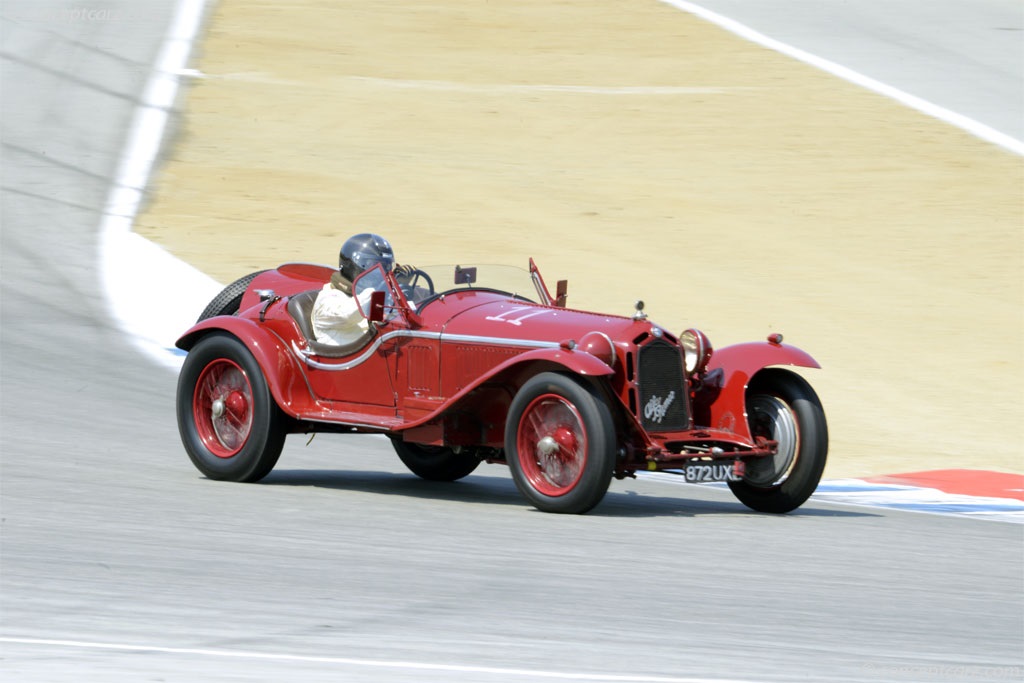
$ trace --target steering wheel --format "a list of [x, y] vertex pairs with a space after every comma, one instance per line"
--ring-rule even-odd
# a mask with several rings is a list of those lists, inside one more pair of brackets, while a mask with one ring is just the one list
[[404, 294], [411, 300], [414, 293], [421, 278], [425, 281], [427, 292], [427, 296], [431, 296], [435, 294], [434, 284], [430, 276], [425, 272], [417, 268], [413, 268], [407, 273], [408, 281], [400, 284]]

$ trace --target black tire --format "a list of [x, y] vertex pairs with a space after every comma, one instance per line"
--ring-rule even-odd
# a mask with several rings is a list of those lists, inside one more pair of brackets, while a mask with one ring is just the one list
[[572, 376], [556, 373], [541, 373], [526, 382], [513, 399], [507, 418], [505, 434], [505, 451], [515, 484], [524, 497], [541, 511], [574, 514], [585, 513], [598, 504], [607, 492], [615, 465], [615, 433], [610, 409], [595, 389]]
[[748, 462], [744, 479], [729, 483], [730, 489], [743, 504], [757, 512], [786, 513], [800, 507], [815, 491], [825, 468], [828, 448], [828, 435], [826, 419], [820, 400], [812, 388], [802, 377], [784, 370], [767, 370], [757, 375], [748, 387], [746, 398], [748, 418], [753, 435], [779, 441], [779, 453], [775, 457]]
[[274, 401], [258, 363], [241, 341], [229, 334], [215, 333], [202, 338], [186, 356], [179, 378], [177, 393], [177, 415], [180, 435], [189, 457], [198, 470], [211, 479], [254, 483], [269, 474], [279, 458], [286, 437], [285, 417]]
[[473, 449], [464, 449], [457, 453], [451, 448], [439, 446], [428, 446], [406, 442], [400, 437], [393, 437], [391, 441], [398, 456], [411, 472], [426, 480], [448, 482], [456, 481], [470, 475], [482, 462]]
[[252, 281], [266, 270], [252, 273], [236, 280], [225, 287], [217, 296], [213, 298], [197, 319], [197, 323], [209, 318], [221, 315], [234, 315], [238, 313], [243, 296]]

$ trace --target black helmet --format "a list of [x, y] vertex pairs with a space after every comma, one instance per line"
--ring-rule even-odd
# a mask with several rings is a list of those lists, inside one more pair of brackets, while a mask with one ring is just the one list
[[340, 251], [339, 262], [339, 270], [342, 276], [353, 282], [359, 274], [380, 263], [385, 271], [390, 271], [394, 264], [394, 255], [390, 243], [384, 238], [376, 234], [364, 233], [350, 237], [343, 245]]

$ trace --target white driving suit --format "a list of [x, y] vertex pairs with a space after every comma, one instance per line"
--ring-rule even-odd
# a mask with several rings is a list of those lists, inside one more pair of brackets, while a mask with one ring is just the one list
[[326, 284], [317, 296], [311, 315], [311, 322], [317, 342], [334, 345], [344, 345], [355, 341], [368, 332], [368, 322], [360, 310], [360, 306], [367, 308], [374, 289], [366, 288], [357, 298], [351, 295], [351, 283], [335, 274], [330, 283]]

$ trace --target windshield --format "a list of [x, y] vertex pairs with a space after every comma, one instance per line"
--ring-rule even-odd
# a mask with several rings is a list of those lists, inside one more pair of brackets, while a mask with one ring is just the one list
[[359, 275], [353, 284], [353, 291], [359, 304], [364, 317], [370, 318], [370, 297], [373, 291], [381, 291], [385, 293], [385, 320], [390, 320], [396, 313], [394, 306], [394, 297], [387, 284], [385, 274], [380, 264]]
[[[417, 310], [446, 294], [463, 290], [490, 291], [508, 295], [531, 302], [550, 303], [549, 298], [538, 276], [525, 269], [506, 265], [442, 265], [417, 268], [396, 268], [393, 275], [401, 290], [402, 297], [413, 310]], [[379, 264], [356, 277], [352, 287], [364, 316], [370, 318], [370, 296], [374, 290], [385, 292], [384, 308], [384, 320], [391, 320], [402, 306], [395, 301], [395, 294], [391, 289], [384, 271]]]
[[473, 264], [475, 265], [434, 265], [417, 268], [407, 275], [399, 274], [398, 280], [407, 298], [418, 307], [441, 295], [465, 289], [488, 290], [508, 294], [534, 302], [545, 302], [545, 294], [536, 283], [530, 272], [525, 269], [506, 265]]

